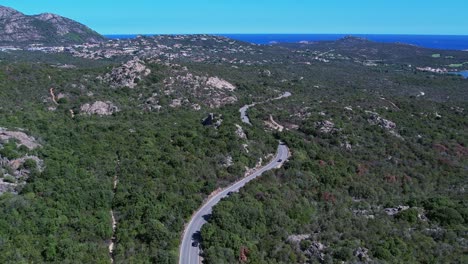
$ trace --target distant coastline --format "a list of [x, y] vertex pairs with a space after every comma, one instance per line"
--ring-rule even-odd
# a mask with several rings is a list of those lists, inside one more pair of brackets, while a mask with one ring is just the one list
[[[364, 38], [378, 42], [393, 43], [397, 42], [429, 48], [449, 50], [468, 50], [468, 36], [432, 35], [385, 35], [363, 34], [352, 34], [351, 35]], [[302, 41], [312, 42], [315, 41], [333, 41], [351, 34], [216, 34], [215, 35], [223, 36], [242, 41], [258, 44], [289, 43], [298, 43]], [[117, 34], [113, 35], [104, 35], [107, 37], [113, 39], [128, 39], [135, 38], [139, 34], [130, 34], [126, 35], [122, 34]], [[147, 36], [153, 36], [158, 34], [141, 34]]]

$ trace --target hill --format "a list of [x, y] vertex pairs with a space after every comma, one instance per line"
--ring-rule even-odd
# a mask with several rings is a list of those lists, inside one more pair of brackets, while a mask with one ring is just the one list
[[[280, 140], [286, 143], [292, 155], [282, 168], [265, 174], [218, 203], [200, 234], [204, 263], [466, 263], [467, 222], [466, 173], [468, 166], [467, 79], [440, 71], [428, 71], [423, 68], [466, 69], [466, 52], [425, 49], [401, 44], [382, 44], [354, 38], [322, 43], [286, 45], [256, 45], [211, 35], [168, 35], [124, 40], [111, 40], [95, 45], [63, 45], [59, 48], [50, 47], [7, 49], [0, 54], [0, 263], [177, 263], [181, 234], [190, 217], [210, 194], [240, 179], [248, 169], [269, 160]], [[252, 104], [247, 113], [251, 124], [242, 122], [239, 109]], [[287, 92], [292, 93], [290, 97], [272, 100]]]
[[338, 54], [371, 64], [375, 63], [384, 64], [406, 64], [424, 67], [429, 65], [433, 67], [450, 68], [463, 68], [464, 64], [468, 61], [468, 53], [456, 50], [441, 50], [428, 48], [402, 43], [386, 43], [373, 41], [363, 38], [352, 36], [348, 36], [341, 39], [334, 41], [302, 42], [304, 43], [281, 43], [276, 45], [305, 51], [310, 50], [318, 51], [325, 55], [332, 53]]
[[47, 13], [30, 16], [8, 7], [0, 6], [0, 44], [29, 44], [33, 43], [50, 44], [65, 44], [91, 42], [100, 42], [106, 39], [96, 32], [84, 25], [70, 19], [53, 14]]

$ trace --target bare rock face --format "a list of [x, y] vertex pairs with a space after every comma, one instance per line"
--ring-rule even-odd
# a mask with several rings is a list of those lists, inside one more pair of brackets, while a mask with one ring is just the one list
[[221, 79], [217, 77], [210, 77], [206, 83], [206, 85], [214, 88], [221, 89], [226, 89], [230, 91], [234, 91], [236, 88], [235, 86], [225, 80]]
[[288, 242], [297, 244], [304, 240], [308, 239], [312, 236], [309, 234], [302, 234], [298, 235], [292, 235], [288, 236], [287, 240]]
[[345, 148], [347, 151], [351, 151], [352, 150], [352, 146], [350, 142], [348, 141], [343, 142], [345, 143], [341, 143], [341, 147]]
[[316, 126], [320, 133], [329, 134], [329, 133], [333, 133], [339, 130], [335, 128], [335, 124], [333, 122], [326, 120], [324, 121], [318, 122], [317, 121]]
[[271, 129], [276, 130], [280, 132], [282, 132], [284, 130], [284, 126], [281, 125], [274, 120], [272, 115], [270, 115], [270, 119], [268, 121], [264, 121], [265, 125]]
[[[313, 239], [312, 235], [308, 234], [301, 234], [297, 235], [290, 235], [287, 239], [287, 241], [293, 245], [299, 250], [300, 244], [302, 241], [306, 240], [310, 242], [310, 246], [304, 249], [301, 249], [310, 261], [311, 260], [317, 260], [321, 263], [324, 261], [325, 257], [325, 251], [328, 247], [317, 241], [311, 240]], [[312, 262], [310, 263], [314, 263], [316, 262]]]
[[11, 131], [7, 130], [4, 128], [0, 128], [0, 142], [3, 141], [7, 141], [11, 139], [16, 139], [18, 142], [18, 146], [22, 145], [26, 147], [30, 150], [34, 149], [40, 146], [34, 137], [29, 136], [23, 132], [19, 131]]
[[42, 21], [46, 21], [51, 22], [54, 27], [56, 28], [58, 34], [62, 36], [67, 34], [71, 32], [72, 30], [68, 24], [64, 23], [66, 19], [60, 16], [54, 14], [48, 13], [44, 13], [39, 15], [35, 16], [35, 18]]
[[[24, 186], [32, 171], [35, 170], [42, 171], [44, 165], [42, 160], [36, 156], [27, 154], [17, 158], [5, 157], [0, 155], [0, 178], [0, 195], [6, 192], [16, 193]], [[21, 131], [10, 131], [0, 127], [0, 150], [5, 146], [3, 145], [11, 140], [16, 140], [16, 149], [22, 146], [26, 147], [27, 151], [28, 152], [40, 146], [34, 138]]]
[[226, 156], [222, 162], [222, 166], [226, 168], [230, 167], [234, 164], [233, 157], [229, 155], [230, 156]]
[[271, 77], [272, 75], [271, 71], [267, 69], [263, 69], [265, 70], [260, 70], [259, 75], [262, 77]]
[[120, 111], [119, 108], [109, 101], [104, 102], [100, 101], [98, 101], [91, 104], [87, 103], [80, 108], [82, 114], [90, 115], [94, 115], [107, 116]]
[[24, 42], [28, 40], [34, 41], [38, 41], [42, 39], [42, 37], [36, 29], [32, 25], [34, 19], [23, 14], [13, 9], [5, 7], [0, 7], [0, 42]]
[[392, 216], [393, 216], [403, 211], [410, 209], [410, 207], [409, 206], [405, 206], [401, 205], [395, 208], [385, 208], [384, 211], [387, 215]]
[[370, 262], [371, 260], [369, 256], [369, 251], [368, 249], [363, 247], [360, 247], [354, 251], [354, 256], [355, 256], [361, 261], [366, 262]]
[[181, 98], [176, 98], [175, 100], [174, 98], [169, 106], [173, 108], [176, 108], [181, 107], [183, 102]]
[[372, 125], [376, 125], [384, 129], [390, 133], [391, 134], [397, 137], [402, 139], [401, 135], [396, 131], [397, 127], [396, 123], [393, 122], [389, 120], [383, 118], [377, 113], [369, 111], [365, 112], [371, 116], [366, 120]]
[[238, 101], [237, 97], [233, 96], [229, 96], [225, 97], [211, 97], [211, 99], [208, 104], [210, 108], [219, 108], [225, 105], [233, 104], [234, 103]]
[[310, 247], [305, 250], [305, 254], [310, 258], [314, 258], [319, 260], [320, 261], [324, 261], [325, 257], [324, 250], [325, 252], [326, 246], [319, 242], [315, 241], [310, 245]]
[[127, 62], [118, 67], [113, 69], [111, 73], [106, 74], [102, 79], [110, 83], [112, 87], [117, 88], [127, 87], [130, 88], [135, 88], [138, 82], [151, 73], [151, 70], [147, 68], [145, 62], [137, 58], [135, 58]]
[[164, 94], [169, 95], [176, 91], [182, 91], [193, 96], [202, 101], [211, 108], [217, 108], [237, 102], [237, 97], [232, 93], [236, 88], [234, 85], [225, 80], [218, 77], [200, 76], [194, 74], [185, 69], [175, 70], [172, 73], [177, 77], [169, 77], [164, 80], [166, 90]]
[[201, 106], [198, 104], [193, 104], [192, 103], [191, 108], [196, 111], [200, 111], [201, 110]]
[[236, 124], [235, 127], [236, 125], [236, 135], [239, 137], [237, 138], [243, 139], [247, 139], [247, 136], [243, 129], [240, 125]]
[[29, 16], [8, 7], [0, 6], [0, 43], [12, 43], [16, 44], [21, 43], [61, 44], [79, 44], [87, 42], [100, 42], [105, 40], [105, 38], [84, 25], [69, 19], [53, 14], [44, 14]]
[[158, 94], [156, 93], [155, 92], [152, 96], [147, 99], [146, 100], [143, 106], [143, 110], [144, 109], [148, 111], [155, 111], [153, 110], [160, 111], [162, 108], [161, 104], [160, 106], [159, 103]]
[[25, 184], [31, 173], [33, 169], [34, 170], [42, 171], [44, 166], [44, 162], [36, 156], [27, 155], [20, 158], [11, 160], [5, 157], [0, 156], [0, 173], [4, 176], [0, 180], [0, 194], [7, 192], [15, 193], [21, 189]]
[[30, 156], [28, 155], [17, 159], [11, 160], [8, 163], [8, 164], [14, 171], [18, 171], [24, 164], [27, 160], [33, 160], [41, 169], [43, 166], [43, 161], [36, 156]]
[[392, 130], [396, 128], [396, 124], [393, 122], [389, 120], [382, 118], [376, 113], [372, 112], [367, 112], [371, 114], [368, 120], [368, 122], [374, 125], [377, 125], [387, 130]]

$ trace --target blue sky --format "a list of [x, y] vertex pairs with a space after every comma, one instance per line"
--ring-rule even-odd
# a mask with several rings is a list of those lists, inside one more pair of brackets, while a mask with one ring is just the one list
[[468, 35], [468, 0], [452, 0], [448, 1], [434, 0], [132, 0], [83, 0], [73, 1], [53, 0], [0, 0], [0, 5], [9, 6], [27, 14], [50, 12], [71, 18], [83, 23], [103, 34], [111, 34], [154, 33], [158, 34], [175, 33], [319, 33], [370, 34], [431, 34]]

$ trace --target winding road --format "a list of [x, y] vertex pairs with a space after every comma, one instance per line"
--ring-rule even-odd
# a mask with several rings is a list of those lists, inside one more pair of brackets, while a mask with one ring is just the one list
[[228, 196], [232, 192], [236, 192], [249, 182], [263, 174], [265, 172], [282, 166], [289, 156], [289, 150], [287, 146], [281, 143], [278, 147], [276, 156], [270, 163], [257, 170], [248, 176], [238, 181], [211, 197], [192, 217], [189, 223], [186, 225], [181, 245], [180, 244], [179, 260], [179, 264], [197, 264], [201, 263], [200, 251], [201, 229], [202, 227], [207, 221], [212, 212], [212, 208], [223, 198]]
[[[179, 264], [199, 264], [202, 260], [200, 254], [201, 230], [202, 226], [207, 222], [212, 212], [213, 207], [220, 202], [221, 199], [227, 197], [233, 192], [237, 192], [250, 181], [260, 176], [265, 172], [276, 168], [280, 168], [289, 157], [289, 150], [287, 146], [282, 143], [280, 143], [277, 150], [277, 153], [270, 163], [256, 170], [248, 176], [236, 182], [212, 196], [199, 210], [195, 212], [190, 221], [185, 227], [181, 244], [179, 250]], [[292, 95], [290, 92], [285, 92], [277, 97], [265, 101], [243, 106], [239, 111], [241, 115], [241, 122], [251, 125], [250, 120], [247, 114], [248, 109], [256, 105], [279, 99], [286, 98]]]
[[275, 98], [269, 99], [265, 101], [261, 102], [254, 103], [247, 105], [246, 105], [239, 109], [240, 115], [241, 113], [241, 118], [242, 122], [248, 124], [248, 125], [252, 125], [248, 116], [247, 112], [249, 108], [255, 106], [255, 105], [264, 103], [269, 102], [275, 100], [281, 100], [279, 99], [290, 97], [292, 94], [289, 92], [284, 92], [283, 94]]

